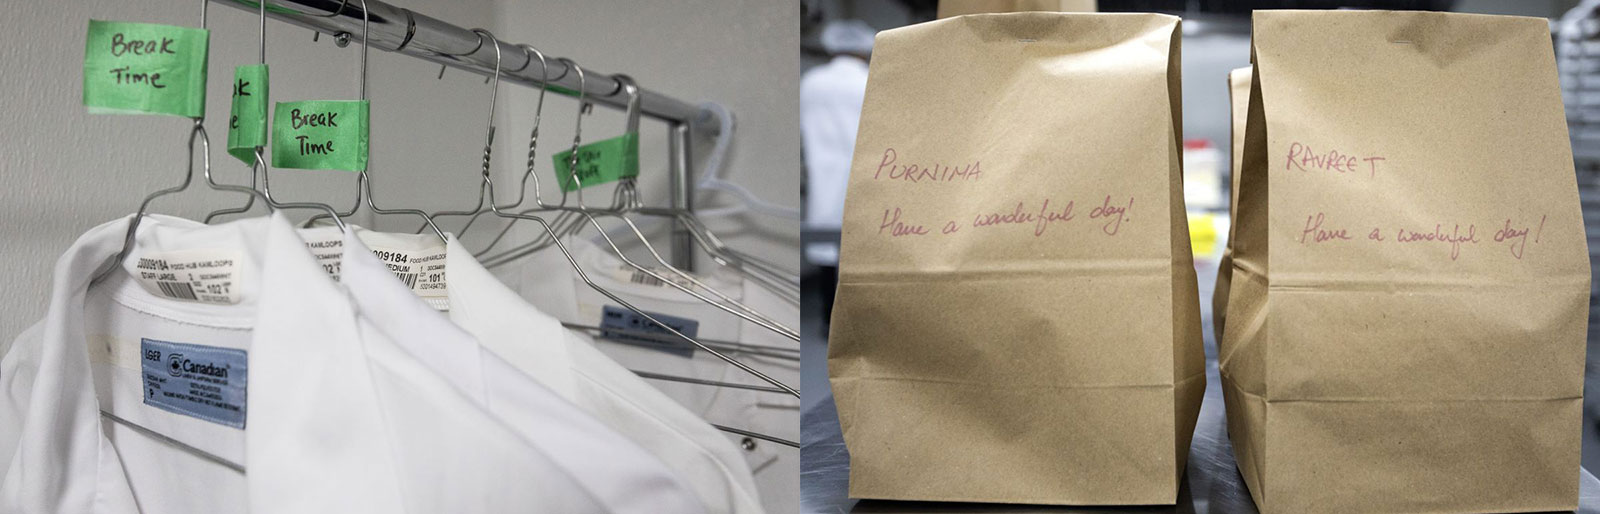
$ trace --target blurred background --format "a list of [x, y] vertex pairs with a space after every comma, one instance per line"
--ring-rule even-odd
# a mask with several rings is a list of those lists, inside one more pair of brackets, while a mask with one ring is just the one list
[[[1211, 323], [1211, 294], [1228, 230], [1231, 130], [1227, 75], [1230, 70], [1249, 65], [1250, 11], [1257, 9], [1322, 9], [1337, 8], [1446, 11], [1548, 18], [1559, 68], [1593, 264], [1600, 249], [1600, 39], [1600, 1], [1552, 0], [1513, 1], [1509, 0], [1273, 1], [1203, 0], [1081, 1], [1063, 0], [1046, 2], [1063, 10], [1081, 9], [1108, 12], [1158, 12], [1182, 16], [1182, 63], [1185, 196], [1200, 292], [1206, 352], [1213, 364], [1217, 354]], [[806, 174], [803, 193], [802, 264], [805, 295], [803, 313], [803, 443], [833, 435], [821, 429], [833, 414], [826, 369], [827, 319], [836, 282], [840, 218], [873, 35], [877, 31], [933, 20], [966, 9], [983, 9], [977, 2], [946, 2], [943, 14], [939, 0], [803, 0], [801, 10], [801, 119]], [[1583, 466], [1592, 472], [1600, 469], [1600, 355], [1596, 295], [1592, 289], [1584, 422]], [[825, 488], [843, 486], [824, 480], [804, 483], [806, 499]], [[811, 454], [805, 454], [809, 474]]]

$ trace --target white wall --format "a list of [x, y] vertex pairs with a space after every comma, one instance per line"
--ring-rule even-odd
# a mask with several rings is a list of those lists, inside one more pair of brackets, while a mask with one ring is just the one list
[[[14, 270], [0, 301], [0, 338], [10, 338], [42, 315], [54, 261], [84, 230], [133, 211], [146, 193], [181, 181], [188, 120], [168, 117], [88, 115], [81, 104], [81, 67], [87, 21], [92, 18], [194, 26], [199, 22], [197, 0], [81, 0], [69, 2], [8, 2], [0, 31], [0, 168], [7, 179], [0, 191], [0, 260]], [[501, 38], [536, 45], [550, 55], [567, 56], [599, 71], [631, 73], [643, 85], [692, 101], [717, 100], [735, 111], [741, 129], [727, 174], [771, 200], [795, 206], [800, 175], [796, 107], [798, 10], [786, 2], [723, 0], [671, 2], [479, 0], [395, 0], [398, 5], [462, 26], [491, 28]], [[481, 78], [453, 70], [437, 81], [437, 66], [375, 49], [370, 54], [369, 84], [373, 118], [371, 173], [380, 207], [469, 208], [474, 202], [488, 91]], [[340, 49], [327, 36], [314, 43], [308, 30], [269, 20], [267, 39], [273, 101], [355, 98], [359, 44]], [[223, 152], [232, 67], [256, 62], [257, 21], [252, 13], [212, 3], [210, 21], [212, 33], [208, 110], [214, 168], [220, 181], [247, 181], [248, 168]], [[501, 123], [495, 170], [505, 178], [521, 172], [534, 95], [528, 88], [507, 85], [501, 89]], [[797, 224], [758, 217], [716, 224], [735, 246], [796, 267]], [[353, 173], [282, 170], [273, 173], [276, 195], [346, 205], [355, 198]], [[664, 204], [666, 149], [661, 123], [645, 123], [641, 187], [650, 203]], [[549, 153], [571, 141], [573, 100], [549, 96], [539, 172], [550, 177]], [[243, 200], [198, 188], [156, 201], [153, 211], [198, 219], [212, 209]], [[620, 113], [599, 106], [585, 124], [586, 140], [620, 134]], [[415, 219], [397, 216], [372, 219], [366, 213], [355, 222], [390, 230], [415, 227]], [[717, 203], [720, 195], [701, 195], [703, 206]]]

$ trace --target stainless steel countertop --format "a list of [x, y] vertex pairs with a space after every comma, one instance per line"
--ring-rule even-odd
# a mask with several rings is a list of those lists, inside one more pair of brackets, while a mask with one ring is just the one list
[[[956, 513], [961, 512], [1027, 513], [1036, 512], [1063, 513], [1081, 512], [1230, 514], [1258, 512], [1236, 467], [1231, 445], [1227, 437], [1222, 395], [1215, 361], [1208, 362], [1208, 385], [1191, 447], [1186, 475], [1175, 506], [1099, 507], [1074, 507], [854, 500], [847, 498], [849, 463], [831, 394], [808, 403], [802, 414], [802, 510], [807, 513], [884, 512]], [[1600, 480], [1580, 468], [1580, 513], [1600, 514]], [[826, 392], [825, 384], [807, 383]]]

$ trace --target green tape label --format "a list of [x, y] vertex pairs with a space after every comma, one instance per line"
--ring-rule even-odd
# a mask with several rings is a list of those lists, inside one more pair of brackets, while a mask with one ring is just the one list
[[272, 166], [282, 168], [360, 171], [366, 169], [368, 158], [368, 127], [369, 105], [367, 101], [298, 101], [275, 103], [272, 127]]
[[209, 31], [202, 29], [152, 24], [90, 20], [84, 62], [83, 102], [91, 114], [163, 114], [198, 118], [204, 111]]
[[573, 191], [579, 188], [578, 183], [585, 187], [616, 181], [625, 178], [637, 177], [639, 171], [638, 156], [638, 133], [631, 133], [621, 136], [585, 145], [578, 147], [577, 181], [574, 181], [569, 167], [572, 150], [556, 154], [552, 157], [558, 180], [563, 191]]
[[229, 128], [228, 153], [248, 164], [254, 165], [254, 148], [267, 146], [268, 67], [266, 64], [236, 67], [232, 92], [232, 104]]

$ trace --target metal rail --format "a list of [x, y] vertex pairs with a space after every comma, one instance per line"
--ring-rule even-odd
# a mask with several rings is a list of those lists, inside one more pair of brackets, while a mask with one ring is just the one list
[[[496, 51], [473, 31], [378, 0], [366, 0], [365, 5], [369, 11], [370, 48], [405, 54], [488, 77], [494, 73]], [[342, 39], [359, 42], [362, 34], [362, 3], [358, 0], [268, 0], [268, 17]], [[641, 111], [648, 116], [675, 124], [694, 124], [695, 128], [715, 132], [717, 121], [714, 116], [702, 116], [699, 106], [641, 87]], [[531, 87], [540, 87], [542, 74], [536, 59], [518, 47], [516, 42], [498, 41], [503, 58], [501, 80]], [[585, 100], [625, 110], [628, 99], [616, 77], [585, 67]], [[555, 56], [547, 54], [551, 91], [575, 97], [579, 86], [578, 76]], [[259, 4], [251, 0], [211, 0], [254, 13], [258, 12]]]
[[[474, 31], [378, 0], [300, 0], [267, 0], [268, 17], [335, 37], [339, 43], [361, 42], [364, 5], [368, 12], [369, 47], [407, 55], [487, 77], [494, 74], [497, 51]], [[699, 138], [720, 133], [720, 121], [696, 105], [644, 88], [638, 88], [642, 114], [668, 123], [671, 206], [677, 209], [692, 210], [691, 150]], [[572, 97], [578, 96], [578, 87], [584, 88], [584, 101], [625, 110], [629, 101], [622, 84], [614, 76], [583, 67], [584, 81], [558, 57], [546, 54], [549, 91]], [[493, 40], [499, 47], [501, 81], [537, 88], [545, 84], [538, 60], [512, 42]], [[670, 257], [676, 267], [692, 272], [694, 251], [687, 228], [675, 220], [671, 236]], [[251, 0], [210, 0], [258, 14], [261, 4]]]

